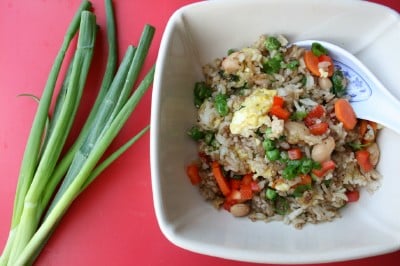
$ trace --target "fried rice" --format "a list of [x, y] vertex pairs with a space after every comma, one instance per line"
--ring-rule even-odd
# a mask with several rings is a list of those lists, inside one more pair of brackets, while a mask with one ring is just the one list
[[[204, 79], [195, 84], [194, 100], [198, 113], [193, 127], [187, 132], [198, 144], [199, 158], [191, 165], [197, 165], [198, 182], [194, 182], [205, 199], [219, 209], [230, 211], [235, 216], [245, 216], [253, 220], [271, 221], [279, 220], [300, 229], [307, 223], [319, 223], [333, 220], [340, 216], [340, 210], [349, 203], [357, 201], [360, 191], [375, 191], [379, 186], [380, 175], [375, 169], [379, 159], [379, 148], [376, 142], [379, 126], [369, 121], [358, 120], [354, 129], [345, 129], [335, 114], [335, 101], [347, 96], [336, 88], [337, 82], [328, 70], [332, 67], [328, 61], [318, 64], [320, 75], [310, 72], [304, 60], [305, 49], [289, 43], [283, 35], [271, 36], [263, 35], [255, 43], [239, 50], [230, 50], [226, 56], [217, 59], [203, 67]], [[368, 151], [368, 160], [374, 168], [365, 170], [360, 165], [356, 155], [359, 150]], [[228, 187], [228, 192], [222, 189], [212, 165], [218, 165], [221, 175]], [[346, 81], [345, 76], [338, 70], [334, 72], [343, 78], [339, 82], [345, 89]], [[281, 100], [277, 113], [271, 111], [277, 100]], [[314, 125], [325, 125], [322, 130], [314, 131], [310, 128]], [[317, 113], [318, 109], [320, 114], [310, 119], [310, 113]], [[332, 166], [324, 170], [325, 164]]]

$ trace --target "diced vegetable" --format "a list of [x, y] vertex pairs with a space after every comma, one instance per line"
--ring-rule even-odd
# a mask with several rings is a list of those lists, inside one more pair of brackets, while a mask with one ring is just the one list
[[368, 150], [360, 150], [355, 152], [355, 156], [358, 163], [360, 167], [364, 172], [368, 172], [372, 170], [374, 168], [370, 161], [370, 154]]
[[302, 158], [302, 152], [300, 148], [293, 148], [288, 150], [288, 156], [290, 160], [298, 160]]
[[345, 78], [342, 71], [338, 70], [335, 70], [332, 76], [332, 85], [331, 92], [337, 96], [335, 97], [343, 97], [346, 93], [346, 85]]
[[336, 168], [336, 164], [333, 160], [329, 160], [324, 162], [323, 162], [320, 169], [314, 169], [312, 170], [312, 174], [320, 178], [321, 178], [330, 171], [335, 169]]
[[319, 43], [318, 42], [314, 42], [313, 44], [312, 42], [311, 49], [312, 53], [318, 57], [322, 55], [326, 55], [328, 51], [327, 50], [326, 48]]
[[222, 171], [221, 167], [218, 162], [214, 161], [211, 166], [212, 167], [212, 171], [218, 185], [223, 195], [226, 196], [230, 194], [231, 190], [229, 186], [229, 184], [223, 174]]
[[280, 42], [279, 41], [276, 37], [270, 36], [266, 39], [265, 44], [265, 48], [266, 46], [267, 50], [271, 51], [279, 49], [281, 46]]
[[205, 137], [205, 133], [203, 131], [202, 132], [198, 126], [193, 126], [187, 133], [193, 140], [198, 141], [204, 138]]
[[342, 122], [344, 128], [348, 130], [352, 130], [356, 125], [357, 124], [357, 120], [356, 115], [352, 107], [348, 101], [347, 99], [341, 98], [336, 101], [334, 106], [336, 118], [341, 122]]
[[315, 124], [309, 126], [310, 133], [314, 135], [322, 135], [327, 132], [327, 131], [329, 127], [328, 123], [324, 122], [319, 123]]
[[266, 193], [265, 192], [266, 199], [273, 200], [277, 197], [278, 194], [277, 193], [274, 189], [270, 188], [267, 188]]
[[210, 97], [211, 97], [212, 92], [211, 88], [207, 86], [205, 82], [196, 82], [194, 88], [194, 103], [197, 109], [198, 108], [199, 108], [204, 101], [205, 100]]
[[289, 204], [288, 200], [284, 197], [278, 195], [275, 200], [274, 203], [274, 209], [276, 213], [280, 215], [284, 215], [287, 213], [288, 213], [290, 207]]
[[290, 115], [290, 112], [287, 110], [279, 106], [275, 105], [274, 107], [273, 105], [269, 111], [269, 113], [271, 116], [275, 116], [280, 119], [285, 120], [289, 119]]
[[312, 51], [308, 50], [304, 52], [304, 61], [308, 70], [315, 76], [320, 77], [321, 75], [319, 64], [322, 62], [327, 62], [331, 65], [328, 66], [327, 72], [327, 76], [329, 77], [333, 75], [334, 67], [332, 59], [328, 56], [326, 55], [316, 56]]
[[218, 113], [222, 116], [226, 116], [229, 112], [229, 108], [227, 102], [227, 96], [224, 94], [218, 94], [217, 96], [216, 94], [214, 101], [215, 107]]
[[355, 190], [351, 191], [346, 191], [346, 195], [348, 199], [347, 202], [349, 203], [353, 202], [357, 202], [359, 200], [360, 196], [360, 194], [358, 190]]
[[199, 169], [197, 164], [193, 163], [189, 165], [188, 165], [186, 169], [187, 176], [188, 176], [192, 184], [195, 185], [199, 184], [201, 182], [201, 178], [199, 174]]
[[274, 149], [266, 151], [266, 157], [267, 157], [269, 161], [275, 161], [279, 159], [280, 157], [280, 151], [277, 149]]

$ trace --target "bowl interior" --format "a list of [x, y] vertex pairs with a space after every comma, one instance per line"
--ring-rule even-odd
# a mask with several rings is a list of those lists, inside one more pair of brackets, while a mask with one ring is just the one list
[[[264, 223], [235, 218], [225, 211], [217, 211], [202, 199], [196, 187], [191, 186], [185, 173], [185, 166], [196, 158], [196, 145], [185, 135], [196, 119], [196, 111], [193, 104], [193, 84], [203, 78], [201, 67], [215, 58], [223, 56], [229, 48], [240, 48], [251, 44], [262, 34], [284, 34], [292, 42], [304, 39], [317, 39], [329, 41], [340, 45], [359, 57], [394, 95], [400, 99], [400, 89], [396, 86], [399, 70], [400, 52], [393, 53], [400, 45], [400, 31], [398, 14], [386, 8], [362, 1], [325, 1], [321, 5], [321, 0], [275, 1], [250, 0], [246, 1], [234, 0], [226, 1], [222, 0], [194, 4], [177, 11], [170, 20], [164, 34], [157, 63], [157, 69], [153, 92], [151, 132], [151, 161], [153, 189], [157, 218], [163, 232], [174, 244], [199, 253], [239, 260], [276, 263], [299, 263], [333, 261], [362, 257], [391, 251], [400, 248], [400, 198], [398, 194], [400, 166], [396, 155], [400, 147], [400, 136], [384, 128], [378, 140], [381, 150], [381, 157], [378, 169], [384, 176], [379, 190], [372, 194], [364, 192], [359, 202], [348, 206], [342, 211], [343, 217], [332, 222], [318, 225], [307, 225], [300, 231], [279, 222]], [[388, 62], [385, 57], [394, 59]]]

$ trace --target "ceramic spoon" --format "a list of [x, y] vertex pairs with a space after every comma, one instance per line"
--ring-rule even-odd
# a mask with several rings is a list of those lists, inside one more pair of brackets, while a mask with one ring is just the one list
[[324, 46], [333, 60], [336, 68], [340, 69], [344, 74], [348, 81], [347, 88], [347, 95], [352, 106], [358, 118], [374, 121], [400, 134], [400, 101], [395, 98], [372, 73], [369, 69], [354, 56], [350, 53], [342, 48], [329, 42], [312, 40], [306, 40], [294, 43], [299, 46], [310, 49], [312, 43], [317, 42]]

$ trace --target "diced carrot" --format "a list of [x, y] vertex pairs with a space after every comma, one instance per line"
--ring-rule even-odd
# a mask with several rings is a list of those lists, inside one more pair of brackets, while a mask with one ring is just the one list
[[230, 212], [231, 207], [234, 205], [238, 203], [239, 202], [235, 200], [231, 200], [225, 199], [225, 200], [222, 206], [224, 209]]
[[274, 96], [273, 99], [273, 106], [276, 106], [283, 107], [284, 102], [284, 98], [279, 96]]
[[341, 122], [343, 123], [344, 128], [348, 130], [352, 130], [355, 126], [357, 124], [357, 120], [356, 115], [352, 107], [349, 102], [345, 99], [341, 98], [336, 101], [334, 106], [336, 118]]
[[195, 185], [199, 184], [201, 182], [201, 178], [199, 174], [198, 164], [193, 163], [189, 165], [188, 165], [186, 169], [187, 176], [188, 176], [192, 184]]
[[318, 105], [308, 112], [308, 113], [304, 120], [305, 125], [308, 127], [309, 127], [314, 124], [316, 120], [322, 118], [325, 114], [325, 110], [323, 106], [322, 105]]
[[336, 168], [336, 165], [334, 161], [333, 160], [329, 160], [324, 162], [321, 164], [321, 169], [313, 169], [311, 173], [318, 177], [322, 178], [328, 171], [333, 170]]
[[346, 193], [345, 193], [348, 199], [347, 202], [355, 202], [359, 200], [360, 196], [360, 194], [358, 190], [354, 190], [352, 191], [346, 191]]
[[288, 150], [288, 158], [292, 160], [297, 160], [302, 158], [302, 152], [300, 148], [293, 148]]
[[306, 50], [304, 54], [304, 61], [307, 68], [312, 74], [316, 76], [320, 76], [319, 67], [318, 68], [319, 61], [318, 57], [313, 53], [309, 50]]
[[303, 185], [307, 185], [312, 183], [312, 179], [310, 175], [306, 174], [302, 175], [300, 175], [301, 180], [299, 184]]
[[[363, 144], [368, 143], [374, 142], [376, 137], [377, 129], [377, 123], [372, 121], [361, 119], [360, 118], [359, 133]], [[368, 131], [369, 126], [373, 131], [373, 138], [366, 138], [366, 134]]]
[[239, 189], [241, 184], [241, 180], [237, 179], [230, 179], [230, 186], [232, 190], [235, 189]]
[[329, 126], [328, 123], [324, 122], [322, 122], [320, 123], [314, 124], [310, 126], [309, 127], [310, 133], [314, 135], [320, 135], [325, 134]]
[[315, 76], [320, 77], [321, 75], [319, 65], [320, 62], [329, 62], [330, 64], [328, 67], [327, 71], [328, 73], [328, 77], [332, 76], [334, 71], [334, 66], [333, 61], [331, 57], [327, 55], [322, 55], [318, 57], [311, 51], [307, 50], [304, 54], [304, 61], [308, 70]]
[[241, 185], [250, 185], [253, 180], [252, 175], [253, 174], [248, 174], [244, 175], [241, 181]]
[[273, 115], [280, 119], [287, 120], [290, 116], [290, 112], [282, 107], [275, 105], [274, 105], [270, 108], [269, 113], [271, 115]]
[[231, 190], [229, 186], [229, 184], [226, 179], [223, 175], [221, 168], [221, 167], [217, 161], [213, 161], [212, 164], [212, 171], [218, 185], [223, 195], [226, 196], [230, 194]]
[[247, 185], [243, 185], [240, 187], [240, 191], [241, 199], [244, 200], [248, 200], [252, 199], [253, 195], [253, 191], [251, 185], [251, 184]]
[[360, 150], [355, 152], [356, 159], [360, 167], [364, 172], [368, 172], [372, 170], [374, 168], [371, 162], [370, 161], [370, 154], [368, 150]]

